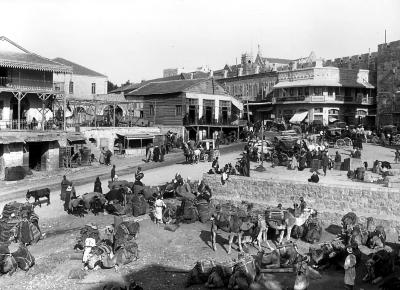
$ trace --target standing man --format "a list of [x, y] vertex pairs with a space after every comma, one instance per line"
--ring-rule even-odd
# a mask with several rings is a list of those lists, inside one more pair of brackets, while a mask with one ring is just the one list
[[116, 172], [115, 168], [116, 170], [115, 164], [114, 164], [111, 170], [111, 181], [113, 182], [115, 178]]
[[72, 181], [68, 187], [67, 186], [66, 192], [64, 204], [64, 211], [69, 212], [70, 208], [70, 203], [71, 199], [75, 199], [76, 198], [76, 194], [75, 189], [72, 184]]
[[64, 174], [61, 184], [61, 192], [60, 197], [61, 201], [65, 201], [66, 193], [66, 191], [69, 185], [71, 185], [71, 182], [68, 180], [67, 179], [65, 175]]
[[322, 158], [321, 160], [321, 164], [323, 168], [324, 176], [326, 176], [326, 171], [329, 164], [329, 160], [328, 156], [326, 152], [323, 152]]
[[142, 169], [140, 166], [137, 169], [136, 173], [135, 171], [135, 182], [134, 184], [143, 186], [143, 182], [142, 184], [141, 180], [144, 176], [144, 172], [143, 174]]
[[216, 157], [212, 164], [212, 168], [213, 168], [215, 174], [218, 174], [219, 170], [219, 166], [218, 157]]
[[355, 281], [356, 275], [355, 264], [356, 266], [356, 258], [354, 254], [353, 253], [353, 249], [351, 246], [347, 246], [347, 250], [348, 254], [345, 260], [344, 267], [345, 271], [344, 282], [345, 286], [344, 284], [346, 290], [353, 290], [354, 288]]

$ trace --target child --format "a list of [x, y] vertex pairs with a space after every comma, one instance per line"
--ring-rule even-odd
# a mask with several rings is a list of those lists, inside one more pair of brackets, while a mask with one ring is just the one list
[[395, 157], [394, 162], [397, 163], [400, 161], [400, 154], [399, 149], [396, 149], [395, 153]]
[[154, 220], [156, 224], [162, 223], [163, 214], [163, 210], [166, 206], [163, 200], [163, 199], [162, 195], [159, 195], [154, 205], [155, 206], [155, 210], [154, 214], [155, 220]]

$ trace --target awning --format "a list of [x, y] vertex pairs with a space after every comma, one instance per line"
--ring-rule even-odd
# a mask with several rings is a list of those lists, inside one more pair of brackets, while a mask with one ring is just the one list
[[0, 136], [0, 144], [4, 144], [19, 143], [24, 143], [24, 140], [18, 137], [14, 136]]
[[60, 136], [46, 134], [44, 135], [39, 135], [29, 136], [25, 138], [25, 142], [47, 142], [58, 141], [60, 138]]
[[289, 121], [291, 123], [295, 123], [293, 124], [300, 123], [307, 117], [308, 113], [307, 111], [305, 112], [295, 113]]
[[154, 135], [146, 134], [130, 134], [132, 135], [126, 134], [128, 135], [117, 134], [120, 138], [124, 138], [128, 140], [132, 140], [149, 139], [154, 139], [155, 137]]
[[329, 117], [329, 122], [334, 122], [338, 121], [338, 119], [333, 117]]
[[68, 134], [67, 139], [70, 143], [86, 143], [86, 138], [84, 136], [80, 135], [69, 135]]

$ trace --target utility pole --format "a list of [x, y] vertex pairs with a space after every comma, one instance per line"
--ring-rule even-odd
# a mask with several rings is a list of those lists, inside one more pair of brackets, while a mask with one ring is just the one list
[[263, 167], [264, 155], [264, 123], [262, 118], [261, 123], [261, 163], [255, 170], [262, 172], [266, 170], [264, 166]]

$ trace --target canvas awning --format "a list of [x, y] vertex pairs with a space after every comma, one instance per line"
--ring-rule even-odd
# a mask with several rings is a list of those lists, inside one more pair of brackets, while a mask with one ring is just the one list
[[47, 134], [43, 135], [35, 135], [29, 136], [25, 138], [25, 142], [47, 142], [58, 141], [60, 138], [60, 136], [54, 135]]
[[119, 137], [124, 138], [128, 140], [132, 140], [149, 139], [154, 139], [155, 137], [154, 135], [146, 134], [128, 134], [124, 135], [120, 134], [117, 134]]
[[295, 113], [289, 121], [291, 123], [297, 124], [302, 122], [307, 117], [308, 113], [309, 112], [301, 112], [299, 113]]
[[24, 143], [24, 140], [18, 137], [14, 136], [0, 136], [0, 144], [4, 144], [19, 143]]
[[329, 122], [334, 122], [338, 121], [338, 119], [333, 117], [329, 117]]
[[70, 143], [86, 143], [86, 138], [82, 135], [69, 135], [68, 134], [67, 139]]

